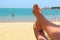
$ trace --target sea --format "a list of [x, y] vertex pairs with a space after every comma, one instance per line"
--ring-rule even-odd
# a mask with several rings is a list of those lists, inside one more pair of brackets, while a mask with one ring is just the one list
[[[36, 19], [32, 12], [33, 9], [31, 8], [0, 8], [0, 22], [17, 22], [15, 21], [22, 22], [31, 22], [36, 21]], [[51, 21], [53, 19], [60, 19], [60, 9], [46, 9], [42, 8], [42, 13], [47, 20]]]

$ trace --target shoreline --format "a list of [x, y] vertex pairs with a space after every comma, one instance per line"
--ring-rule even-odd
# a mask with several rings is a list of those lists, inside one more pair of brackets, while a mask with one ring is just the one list
[[[20, 23], [24, 22], [25, 24], [25, 22], [29, 23], [29, 22], [31, 23], [35, 23], [35, 21], [0, 21], [0, 23]], [[60, 25], [60, 21], [49, 21], [57, 25]]]

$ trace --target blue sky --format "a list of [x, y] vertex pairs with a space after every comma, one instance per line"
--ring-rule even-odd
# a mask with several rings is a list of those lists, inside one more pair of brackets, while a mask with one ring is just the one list
[[56, 6], [60, 6], [60, 0], [0, 0], [0, 8], [32, 8], [34, 4], [38, 4], [39, 6], [43, 8], [44, 7], [49, 7]]

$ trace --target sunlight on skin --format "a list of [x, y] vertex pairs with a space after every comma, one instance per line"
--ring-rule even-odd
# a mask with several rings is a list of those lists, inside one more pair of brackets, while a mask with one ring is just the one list
[[[40, 28], [41, 29], [45, 30], [48, 34], [50, 38], [48, 39], [51, 40], [49, 39], [54, 40], [60, 40], [60, 33], [59, 29], [60, 31], [60, 26], [56, 25], [52, 23], [46, 19], [45, 18], [42, 14], [41, 8], [40, 8], [36, 5], [34, 5], [33, 9], [33, 13], [35, 16], [37, 20], [38, 18], [38, 24], [41, 26], [38, 26], [39, 28], [38, 27], [38, 31], [39, 29]], [[37, 27], [36, 27], [36, 28], [37, 28]]]

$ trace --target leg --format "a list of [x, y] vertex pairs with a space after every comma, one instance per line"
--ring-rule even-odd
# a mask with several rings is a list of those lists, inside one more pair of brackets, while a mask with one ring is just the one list
[[39, 27], [38, 25], [39, 29], [40, 27], [47, 32], [49, 36], [51, 39], [52, 40], [60, 40], [60, 26], [58, 26], [52, 23], [45, 19], [45, 18], [42, 14], [41, 10], [38, 6], [34, 5], [33, 13], [38, 20], [39, 22], [37, 23], [41, 26]]
[[37, 40], [46, 40], [43, 30], [37, 31], [34, 29], [35, 37], [36, 35]]
[[38, 40], [47, 40], [47, 36], [46, 38], [44, 31], [40, 28], [39, 30], [38, 27], [39, 26], [41, 26], [37, 23], [39, 22], [37, 20], [34, 26], [34, 32], [37, 39]]

